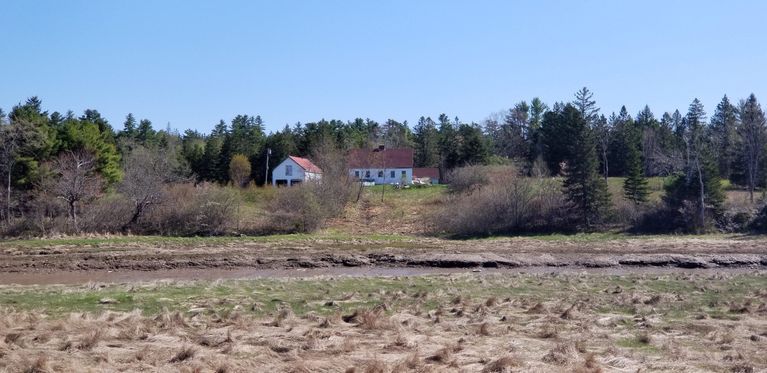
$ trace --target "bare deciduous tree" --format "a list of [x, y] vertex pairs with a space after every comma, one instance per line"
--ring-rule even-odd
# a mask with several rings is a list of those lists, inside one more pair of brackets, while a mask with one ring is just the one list
[[124, 177], [117, 189], [133, 203], [133, 212], [129, 221], [123, 226], [124, 230], [135, 224], [154, 206], [162, 203], [166, 198], [166, 184], [182, 180], [173, 171], [174, 167], [171, 157], [158, 150], [149, 149], [142, 146], [136, 146], [124, 159]]
[[608, 121], [602, 114], [596, 121], [594, 125], [594, 132], [596, 136], [597, 150], [599, 154], [601, 162], [603, 175], [606, 181], [609, 174], [609, 166], [608, 159], [609, 149], [612, 131], [612, 125], [613, 121]]
[[54, 192], [56, 196], [66, 202], [68, 211], [68, 215], [72, 222], [75, 230], [78, 231], [78, 226], [77, 217], [80, 204], [92, 200], [100, 194], [103, 184], [101, 177], [96, 173], [96, 159], [93, 154], [84, 150], [77, 150], [75, 151], [66, 151], [60, 154], [54, 162], [54, 170], [58, 175], [58, 179], [54, 187]]

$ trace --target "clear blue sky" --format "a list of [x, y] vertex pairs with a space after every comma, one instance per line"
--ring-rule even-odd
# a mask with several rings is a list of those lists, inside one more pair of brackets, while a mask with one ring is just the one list
[[98, 109], [118, 130], [127, 112], [152, 120], [156, 127], [193, 128], [207, 132], [221, 117], [227, 121], [237, 114], [261, 114], [269, 131], [300, 121], [365, 117], [381, 121], [390, 118], [415, 122], [420, 115], [437, 116], [443, 112], [466, 121], [478, 121], [523, 99], [539, 96], [549, 104], [559, 100], [570, 100], [577, 89], [588, 85], [604, 112], [613, 112], [625, 104], [633, 115], [646, 103], [658, 115], [677, 108], [684, 112], [692, 98], [700, 97], [710, 115], [724, 93], [737, 100], [752, 92], [767, 101], [767, 1], [417, 1], [103, 1], [13, 0], [0, 3], [0, 32], [3, 48], [0, 66], [0, 107], [6, 109], [30, 96], [39, 95], [48, 111]]

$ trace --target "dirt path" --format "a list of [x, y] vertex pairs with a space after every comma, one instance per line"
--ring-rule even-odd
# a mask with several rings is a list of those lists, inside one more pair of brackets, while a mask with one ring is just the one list
[[199, 244], [188, 246], [102, 243], [95, 247], [56, 245], [27, 248], [4, 244], [0, 248], [0, 284], [15, 283], [78, 283], [92, 281], [129, 281], [164, 278], [203, 279], [276, 276], [300, 276], [304, 273], [319, 275], [418, 274], [437, 270], [448, 271], [494, 270], [547, 271], [602, 269], [609, 272], [644, 271], [649, 268], [696, 269], [767, 269], [767, 238], [737, 237], [697, 238], [665, 237], [620, 239], [598, 241], [556, 240], [550, 241], [532, 238], [512, 238], [488, 240], [459, 241], [428, 238], [411, 238], [399, 240], [355, 240], [313, 239], [266, 242], [246, 241], [210, 246]]

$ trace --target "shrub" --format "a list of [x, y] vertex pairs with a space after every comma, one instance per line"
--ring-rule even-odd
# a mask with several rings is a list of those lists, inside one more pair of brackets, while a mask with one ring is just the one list
[[756, 233], [767, 233], [767, 205], [764, 205], [759, 211], [749, 225], [750, 230]]
[[282, 188], [278, 190], [273, 201], [269, 207], [271, 213], [269, 230], [273, 231], [287, 233], [294, 232], [310, 232], [319, 228], [322, 224], [325, 218], [322, 207], [317, 197], [317, 186], [312, 184], [306, 184], [286, 188]]
[[438, 231], [455, 236], [477, 236], [506, 233], [534, 232], [552, 230], [568, 230], [571, 219], [567, 211], [568, 205], [561, 191], [561, 185], [558, 180], [521, 177], [513, 173], [508, 172], [504, 174], [494, 174], [491, 181], [480, 189], [475, 189], [471, 192], [458, 195], [449, 195], [442, 208], [432, 215], [432, 220]]
[[225, 233], [232, 223], [236, 215], [236, 209], [239, 202], [239, 195], [235, 190], [209, 185], [194, 186], [190, 184], [182, 184], [169, 187], [168, 191], [167, 202], [153, 209], [147, 217], [137, 226], [140, 233], [183, 236], [198, 235], [219, 235]]
[[486, 166], [468, 166], [450, 170], [446, 176], [446, 181], [448, 184], [448, 190], [452, 193], [462, 193], [471, 192], [476, 189], [489, 183], [489, 179]]

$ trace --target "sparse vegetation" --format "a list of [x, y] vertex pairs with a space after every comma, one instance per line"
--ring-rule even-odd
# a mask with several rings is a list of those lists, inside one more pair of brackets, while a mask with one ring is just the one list
[[[0, 287], [0, 354], [0, 371], [65, 371], [110, 368], [117, 369], [244, 371], [254, 366], [280, 371], [352, 370], [356, 371], [467, 371], [499, 372], [525, 370], [546, 371], [566, 369], [578, 372], [649, 369], [682, 369], [728, 371], [735, 369], [767, 369], [767, 363], [760, 354], [767, 324], [764, 290], [767, 281], [761, 273], [727, 274], [710, 272], [631, 275], [626, 276], [542, 274], [468, 275], [401, 277], [276, 279], [200, 282], [156, 282], [114, 285], [26, 287], [10, 286]], [[560, 317], [577, 304], [578, 313], [572, 317]], [[99, 303], [105, 296], [116, 299], [118, 303]]]

